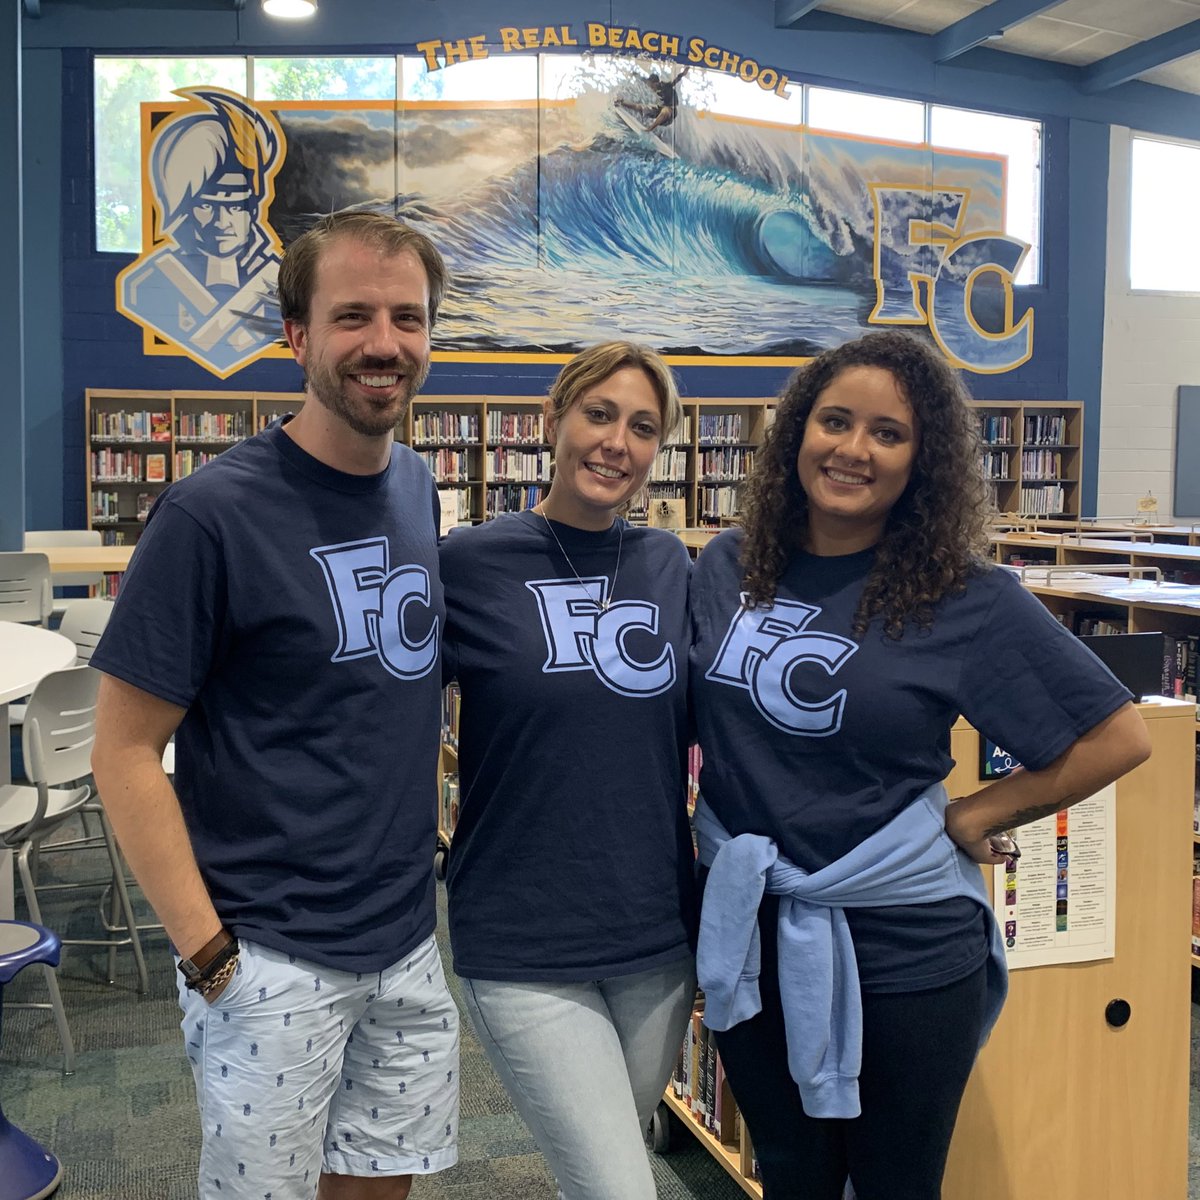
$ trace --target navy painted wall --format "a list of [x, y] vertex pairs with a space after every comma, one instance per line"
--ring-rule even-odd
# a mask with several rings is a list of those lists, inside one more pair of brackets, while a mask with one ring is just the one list
[[[289, 362], [260, 362], [223, 382], [183, 358], [142, 356], [140, 330], [114, 311], [114, 279], [130, 257], [94, 252], [92, 228], [91, 131], [91, 50], [148, 52], [407, 51], [419, 40], [494, 33], [501, 24], [523, 26], [598, 21], [697, 36], [787, 72], [794, 79], [833, 83], [1040, 118], [1046, 122], [1043, 286], [1020, 293], [1017, 315], [1030, 302], [1036, 311], [1034, 359], [1017, 373], [968, 377], [979, 398], [1082, 399], [1088, 406], [1084, 509], [1094, 510], [1104, 278], [1109, 122], [1185, 137], [1200, 131], [1200, 98], [1133, 83], [1096, 98], [1078, 92], [1074, 69], [979, 49], [943, 67], [933, 62], [930, 39], [825, 16], [811, 30], [779, 31], [773, 26], [773, 0], [732, 5], [704, 0], [685, 7], [661, 0], [589, 6], [572, 1], [553, 4], [516, 0], [507, 6], [452, 0], [434, 6], [417, 0], [324, 0], [314, 22], [290, 27], [266, 20], [252, 2], [245, 11], [176, 12], [98, 5], [96, 10], [44, 0], [42, 19], [24, 21], [25, 64], [35, 60], [60, 87], [61, 104], [27, 105], [25, 144], [62, 148], [59, 190], [38, 188], [38, 227], [43, 240], [27, 239], [26, 352], [62, 364], [61, 385], [52, 377], [27, 395], [28, 526], [85, 525], [83, 397], [84, 387], [296, 390], [300, 374]], [[426, 392], [528, 394], [543, 390], [555, 367], [437, 363]], [[685, 392], [692, 395], [770, 395], [786, 377], [786, 368], [681, 368]], [[60, 455], [55, 462], [52, 430], [61, 430]], [[39, 166], [42, 185], [54, 174]], [[26, 165], [26, 197], [32, 182]]]

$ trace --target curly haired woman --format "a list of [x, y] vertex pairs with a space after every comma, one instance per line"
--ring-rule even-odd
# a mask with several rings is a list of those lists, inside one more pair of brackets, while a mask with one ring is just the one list
[[[859, 1200], [936, 1200], [966, 1079], [1007, 991], [1003, 946], [976, 863], [997, 864], [1018, 852], [1007, 831], [1085, 798], [1146, 759], [1149, 737], [1126, 689], [1007, 572], [983, 559], [986, 506], [973, 420], [959, 378], [930, 344], [891, 330], [868, 335], [815, 358], [792, 377], [744, 492], [743, 529], [723, 532], [703, 551], [693, 576], [691, 678], [704, 765], [697, 828], [705, 885], [698, 968], [720, 1054], [759, 1159], [767, 1200], [839, 1200], [848, 1180]], [[1024, 769], [948, 806], [942, 782], [951, 767], [949, 731], [960, 713], [1024, 764]]]

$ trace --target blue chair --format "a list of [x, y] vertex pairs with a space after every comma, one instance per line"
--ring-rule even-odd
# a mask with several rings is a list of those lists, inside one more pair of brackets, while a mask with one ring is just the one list
[[[0, 1200], [41, 1200], [56, 1190], [62, 1178], [62, 1167], [58, 1160], [38, 1143], [9, 1122], [0, 1108]], [[35, 924], [9, 920], [0, 920], [0, 1021], [3, 1008], [3, 989], [21, 969], [30, 964], [42, 963], [54, 968], [59, 963], [60, 938], [50, 930]]]

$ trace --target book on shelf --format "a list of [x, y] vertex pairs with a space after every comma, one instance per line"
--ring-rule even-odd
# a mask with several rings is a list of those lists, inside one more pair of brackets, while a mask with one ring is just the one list
[[171, 417], [169, 412], [156, 412], [150, 414], [150, 440], [156, 442], [169, 442], [171, 438]]
[[147, 482], [165, 482], [167, 457], [165, 453], [151, 453], [146, 455], [145, 464], [145, 478]]
[[1191, 939], [1191, 954], [1200, 957], [1200, 847], [1194, 851], [1193, 866], [1192, 924]]
[[139, 492], [136, 497], [136, 520], [140, 522], [145, 522], [148, 518], [150, 510], [157, 496], [153, 493], [143, 492]]

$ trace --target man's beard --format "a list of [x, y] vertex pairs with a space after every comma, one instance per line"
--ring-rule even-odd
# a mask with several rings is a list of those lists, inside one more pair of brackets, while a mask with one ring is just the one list
[[[428, 377], [430, 365], [427, 360], [423, 365], [404, 355], [380, 365], [381, 360], [365, 363], [361, 361], [344, 368], [330, 368], [320, 364], [308, 373], [307, 384], [315, 398], [325, 407], [344, 421], [354, 432], [367, 437], [377, 437], [392, 431], [403, 418], [412, 399]], [[351, 374], [397, 374], [403, 376], [395, 399], [390, 401], [386, 408], [373, 408], [365, 400], [356, 406], [348, 397], [344, 389], [344, 379]]]

